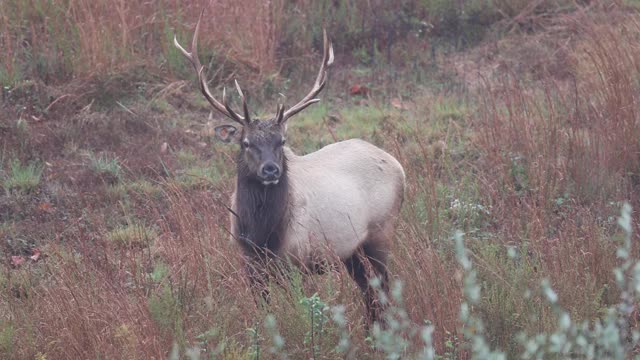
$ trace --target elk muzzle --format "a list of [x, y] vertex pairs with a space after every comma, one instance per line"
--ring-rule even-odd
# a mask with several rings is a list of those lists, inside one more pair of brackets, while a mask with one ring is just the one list
[[259, 172], [259, 176], [262, 181], [262, 185], [276, 185], [278, 182], [281, 174], [281, 170], [279, 165], [272, 161], [268, 161], [263, 163], [260, 167]]

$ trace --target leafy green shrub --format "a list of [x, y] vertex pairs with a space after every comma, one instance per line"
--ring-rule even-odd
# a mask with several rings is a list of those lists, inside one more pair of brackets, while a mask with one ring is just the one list
[[173, 332], [180, 333], [182, 328], [181, 324], [180, 309], [179, 301], [174, 294], [169, 285], [164, 285], [160, 290], [160, 291], [150, 297], [148, 305], [152, 317], [162, 330], [169, 332]]
[[499, 351], [492, 351], [484, 335], [484, 325], [481, 319], [471, 313], [472, 306], [478, 304], [480, 300], [481, 287], [478, 283], [477, 274], [469, 257], [463, 242], [463, 233], [457, 232], [454, 236], [456, 247], [456, 257], [458, 262], [464, 271], [464, 292], [465, 302], [462, 303], [460, 311], [460, 319], [463, 325], [465, 336], [470, 343], [473, 359], [506, 359], [505, 354]]
[[[384, 327], [378, 323], [374, 324], [372, 332], [375, 347], [380, 351], [384, 353], [387, 359], [399, 359], [403, 358], [411, 343], [411, 338], [416, 335], [418, 328], [411, 323], [407, 311], [404, 309], [402, 299], [402, 282], [394, 282], [391, 292], [391, 296], [394, 301], [392, 305], [387, 308], [384, 315]], [[380, 291], [380, 282], [377, 278], [372, 280], [372, 286], [378, 290], [379, 300], [382, 304], [388, 304], [390, 301], [384, 292]]]
[[304, 344], [309, 345], [310, 343], [315, 359], [316, 353], [320, 351], [320, 344], [326, 332], [325, 326], [329, 319], [328, 312], [329, 308], [319, 297], [317, 292], [310, 297], [306, 297], [300, 300], [300, 304], [305, 308], [309, 315], [310, 325], [310, 329], [305, 335]]
[[621, 243], [616, 253], [621, 263], [614, 271], [616, 282], [621, 292], [619, 303], [604, 310], [604, 317], [593, 322], [585, 321], [578, 323], [572, 320], [570, 313], [559, 304], [558, 296], [546, 280], [541, 285], [542, 291], [547, 301], [552, 307], [557, 317], [557, 328], [551, 333], [542, 333], [534, 336], [520, 335], [520, 339], [525, 348], [522, 359], [543, 359], [553, 357], [565, 358], [608, 359], [628, 359], [637, 354], [637, 348], [640, 343], [640, 331], [633, 326], [635, 306], [640, 299], [640, 262], [631, 258], [633, 225], [631, 219], [632, 210], [630, 204], [624, 204], [618, 223], [624, 233]]

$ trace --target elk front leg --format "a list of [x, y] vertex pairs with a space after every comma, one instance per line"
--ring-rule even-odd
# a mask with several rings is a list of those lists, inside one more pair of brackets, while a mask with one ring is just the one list
[[262, 259], [261, 257], [255, 257], [247, 261], [246, 269], [250, 288], [258, 305], [270, 303], [270, 297], [268, 284], [270, 278], [266, 259]]

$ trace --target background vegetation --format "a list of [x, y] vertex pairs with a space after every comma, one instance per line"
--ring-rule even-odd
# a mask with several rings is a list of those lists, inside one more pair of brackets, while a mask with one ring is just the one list
[[[617, 222], [623, 202], [640, 209], [640, 20], [637, 1], [404, 0], [393, 2], [376, 0], [172, 1], [0, 0], [0, 82], [2, 86], [0, 121], [0, 357], [11, 359], [200, 357], [205, 358], [393, 358], [484, 359], [494, 356], [537, 358], [625, 358], [633, 356], [636, 344], [637, 225], [628, 207]], [[327, 28], [335, 45], [336, 61], [321, 102], [291, 120], [289, 141], [296, 153], [308, 153], [337, 140], [360, 136], [387, 150], [399, 159], [407, 172], [407, 194], [390, 262], [395, 280], [391, 328], [367, 333], [357, 289], [342, 268], [324, 276], [295, 276], [286, 288], [273, 287], [273, 304], [257, 308], [244, 277], [238, 249], [228, 238], [226, 202], [232, 188], [235, 147], [214, 142], [213, 127], [222, 121], [199, 95], [191, 68], [171, 44], [173, 35], [188, 43], [201, 8], [207, 9], [200, 39], [200, 56], [217, 95], [236, 78], [247, 90], [254, 113], [268, 117], [282, 97], [291, 106], [310, 87], [319, 62], [322, 27]]]

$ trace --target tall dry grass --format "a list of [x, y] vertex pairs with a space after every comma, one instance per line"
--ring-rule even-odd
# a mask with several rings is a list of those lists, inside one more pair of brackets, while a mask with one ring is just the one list
[[[384, 126], [376, 130], [381, 144], [403, 163], [407, 171], [406, 199], [391, 258], [392, 275], [405, 283], [405, 306], [412, 321], [421, 325], [427, 320], [435, 326], [434, 341], [438, 353], [464, 359], [470, 356], [459, 320], [463, 277], [453, 255], [450, 233], [455, 227], [467, 227], [469, 247], [482, 285], [482, 300], [471, 309], [483, 317], [490, 343], [514, 356], [522, 349], [514, 335], [521, 331], [535, 333], [555, 328], [555, 312], [535, 293], [541, 279], [550, 278], [562, 304], [577, 320], [598, 318], [617, 296], [611, 271], [618, 261], [611, 241], [619, 200], [628, 199], [637, 207], [640, 143], [638, 90], [640, 77], [637, 16], [620, 18], [614, 23], [597, 16], [578, 14], [561, 24], [576, 40], [570, 44], [570, 79], [547, 76], [535, 81], [523, 73], [488, 80], [482, 92], [465, 95], [474, 110], [441, 117], [422, 108], [435, 108], [438, 99], [417, 104], [417, 112], [385, 110]], [[311, 358], [317, 354], [308, 343], [309, 314], [300, 301], [317, 292], [328, 305], [345, 304], [353, 348], [360, 357], [379, 357], [368, 342], [363, 319], [364, 306], [352, 281], [341, 267], [325, 276], [302, 277], [298, 273], [284, 289], [273, 286], [273, 302], [265, 308], [256, 304], [246, 280], [238, 248], [229, 240], [224, 194], [230, 194], [230, 184], [184, 189], [171, 180], [161, 183], [161, 201], [143, 198], [144, 217], [157, 228], [158, 238], [132, 244], [108, 241], [106, 219], [83, 219], [93, 224], [69, 223], [64, 236], [47, 249], [48, 259], [15, 268], [5, 265], [1, 282], [7, 290], [0, 293], [3, 329], [0, 344], [3, 356], [34, 359], [39, 353], [49, 358], [166, 358], [176, 342], [181, 351], [194, 344], [228, 358], [256, 358], [256, 349], [268, 349], [270, 341], [261, 324], [267, 314], [274, 314], [285, 342], [284, 349], [294, 358]], [[110, 14], [110, 22], [94, 29], [88, 24], [80, 36], [99, 38], [102, 26], [118, 36], [104, 36], [112, 44], [122, 45], [134, 62], [153, 54], [156, 42], [168, 43], [165, 25], [151, 15], [140, 23], [164, 29], [142, 37], [135, 26], [133, 13], [148, 11], [144, 4], [85, 4], [69, 1], [63, 12], [73, 8], [77, 21], [108, 21], [90, 14]], [[220, 37], [236, 44], [223, 47], [230, 57], [248, 57], [247, 66], [264, 72], [251, 56], [254, 51], [271, 54], [267, 44], [241, 40], [242, 33], [208, 20], [201, 41], [211, 49]], [[221, 1], [216, 7], [228, 6], [227, 14], [207, 13], [222, 23], [238, 18], [266, 16], [274, 25], [251, 24], [251, 31], [278, 32], [277, 8], [242, 10]], [[164, 3], [184, 30], [178, 35], [187, 42], [201, 3]], [[481, 222], [453, 208], [450, 195], [468, 195], [488, 209]], [[89, 41], [82, 46], [95, 47], [85, 60], [107, 70], [125, 66], [99, 44]], [[5, 2], [6, 8], [41, 25], [38, 9], [50, 3]], [[336, 327], [330, 323], [320, 342], [324, 358], [340, 357], [333, 349], [337, 342]], [[44, 30], [29, 24], [27, 34], [40, 34], [40, 40], [26, 43], [53, 50]], [[436, 155], [430, 147], [432, 139], [446, 142]], [[14, 52], [25, 40], [7, 35]], [[422, 345], [414, 333], [410, 349]], [[53, 58], [54, 50], [39, 52]]]
[[[638, 111], [640, 74], [638, 64], [640, 49], [634, 39], [640, 31], [637, 16], [617, 18], [616, 25], [604, 16], [579, 13], [561, 20], [560, 27], [580, 37], [571, 50], [570, 79], [558, 80], [549, 75], [534, 83], [516, 74], [506, 74], [496, 82], [487, 82], [481, 101], [481, 113], [475, 123], [478, 130], [478, 143], [486, 161], [480, 184], [497, 220], [494, 227], [495, 239], [505, 246], [517, 249], [523, 262], [530, 268], [524, 286], [515, 286], [521, 291], [534, 288], [541, 278], [550, 278], [565, 307], [579, 319], [593, 319], [615, 296], [611, 270], [617, 262], [610, 243], [604, 240], [616, 224], [610, 214], [626, 199], [637, 205], [640, 139]], [[538, 325], [545, 329], [554, 325], [551, 309], [526, 302], [516, 302], [514, 312], [528, 313], [535, 307], [540, 313], [541, 322], [517, 321], [508, 327], [515, 329], [534, 330]], [[509, 276], [501, 271], [499, 262], [485, 265], [485, 276], [495, 281]], [[492, 316], [501, 311], [492, 307], [506, 304], [497, 302], [484, 309]], [[506, 335], [500, 343], [508, 342]]]
[[157, 213], [156, 218], [163, 235], [147, 244], [128, 246], [112, 242], [105, 238], [95, 239], [77, 228], [67, 230], [85, 239], [71, 239], [83, 242], [87, 246], [48, 246], [48, 258], [44, 261], [22, 269], [10, 278], [7, 287], [16, 289], [29, 288], [17, 298], [10, 293], [3, 295], [3, 302], [12, 309], [11, 322], [17, 329], [11, 355], [15, 358], [34, 358], [39, 352], [49, 358], [166, 358], [175, 343], [195, 343], [198, 336], [212, 329], [220, 329], [219, 337], [243, 336], [244, 330], [256, 321], [257, 309], [253, 301], [236, 301], [240, 298], [251, 299], [251, 292], [241, 270], [239, 255], [223, 229], [226, 224], [227, 214], [210, 195], [203, 194], [193, 197], [168, 184], [165, 190], [170, 206], [167, 212]]
[[[224, 60], [245, 65], [260, 75], [270, 74], [277, 71], [276, 45], [283, 19], [283, 0], [265, 2], [243, 1], [162, 1], [158, 2], [92, 1], [72, 0], [60, 2], [33, 0], [3, 0], [0, 4], [3, 11], [0, 21], [3, 48], [2, 71], [3, 78], [20, 80], [38, 78], [55, 83], [68, 81], [74, 77], [117, 72], [136, 66], [153, 66], [173, 70], [167, 62], [177, 55], [172, 44], [173, 34], [177, 32], [184, 41], [190, 41], [195, 23], [201, 10], [207, 11], [200, 36], [204, 48], [214, 50], [219, 57], [215, 61]], [[222, 65], [215, 63], [214, 70]]]
[[552, 14], [574, 8], [569, 1], [543, 1], [531, 6], [520, 0], [499, 1], [494, 4], [469, 0], [453, 2], [406, 0], [396, 4], [382, 1], [352, 0], [339, 2], [327, 0], [316, 1], [194, 0], [183, 1], [167, 0], [148, 2], [66, 0], [57, 2], [42, 0], [2, 0], [0, 18], [1, 44], [4, 55], [1, 61], [0, 80], [6, 85], [14, 85], [20, 81], [40, 79], [49, 84], [62, 84], [78, 77], [118, 73], [136, 66], [177, 72], [190, 69], [179, 64], [179, 53], [172, 48], [171, 39], [176, 32], [183, 41], [189, 38], [201, 10], [205, 9], [206, 15], [201, 34], [202, 52], [211, 62], [212, 72], [220, 71], [225, 77], [239, 72], [253, 80], [272, 79], [284, 66], [297, 67], [291, 59], [306, 59], [313, 49], [321, 46], [322, 28], [327, 28], [336, 42], [336, 48], [345, 55], [367, 63], [407, 61], [402, 41], [408, 37], [425, 39], [426, 33], [446, 37], [457, 37], [468, 43], [478, 42], [488, 26], [504, 18], [514, 20], [510, 23], [533, 23]]

